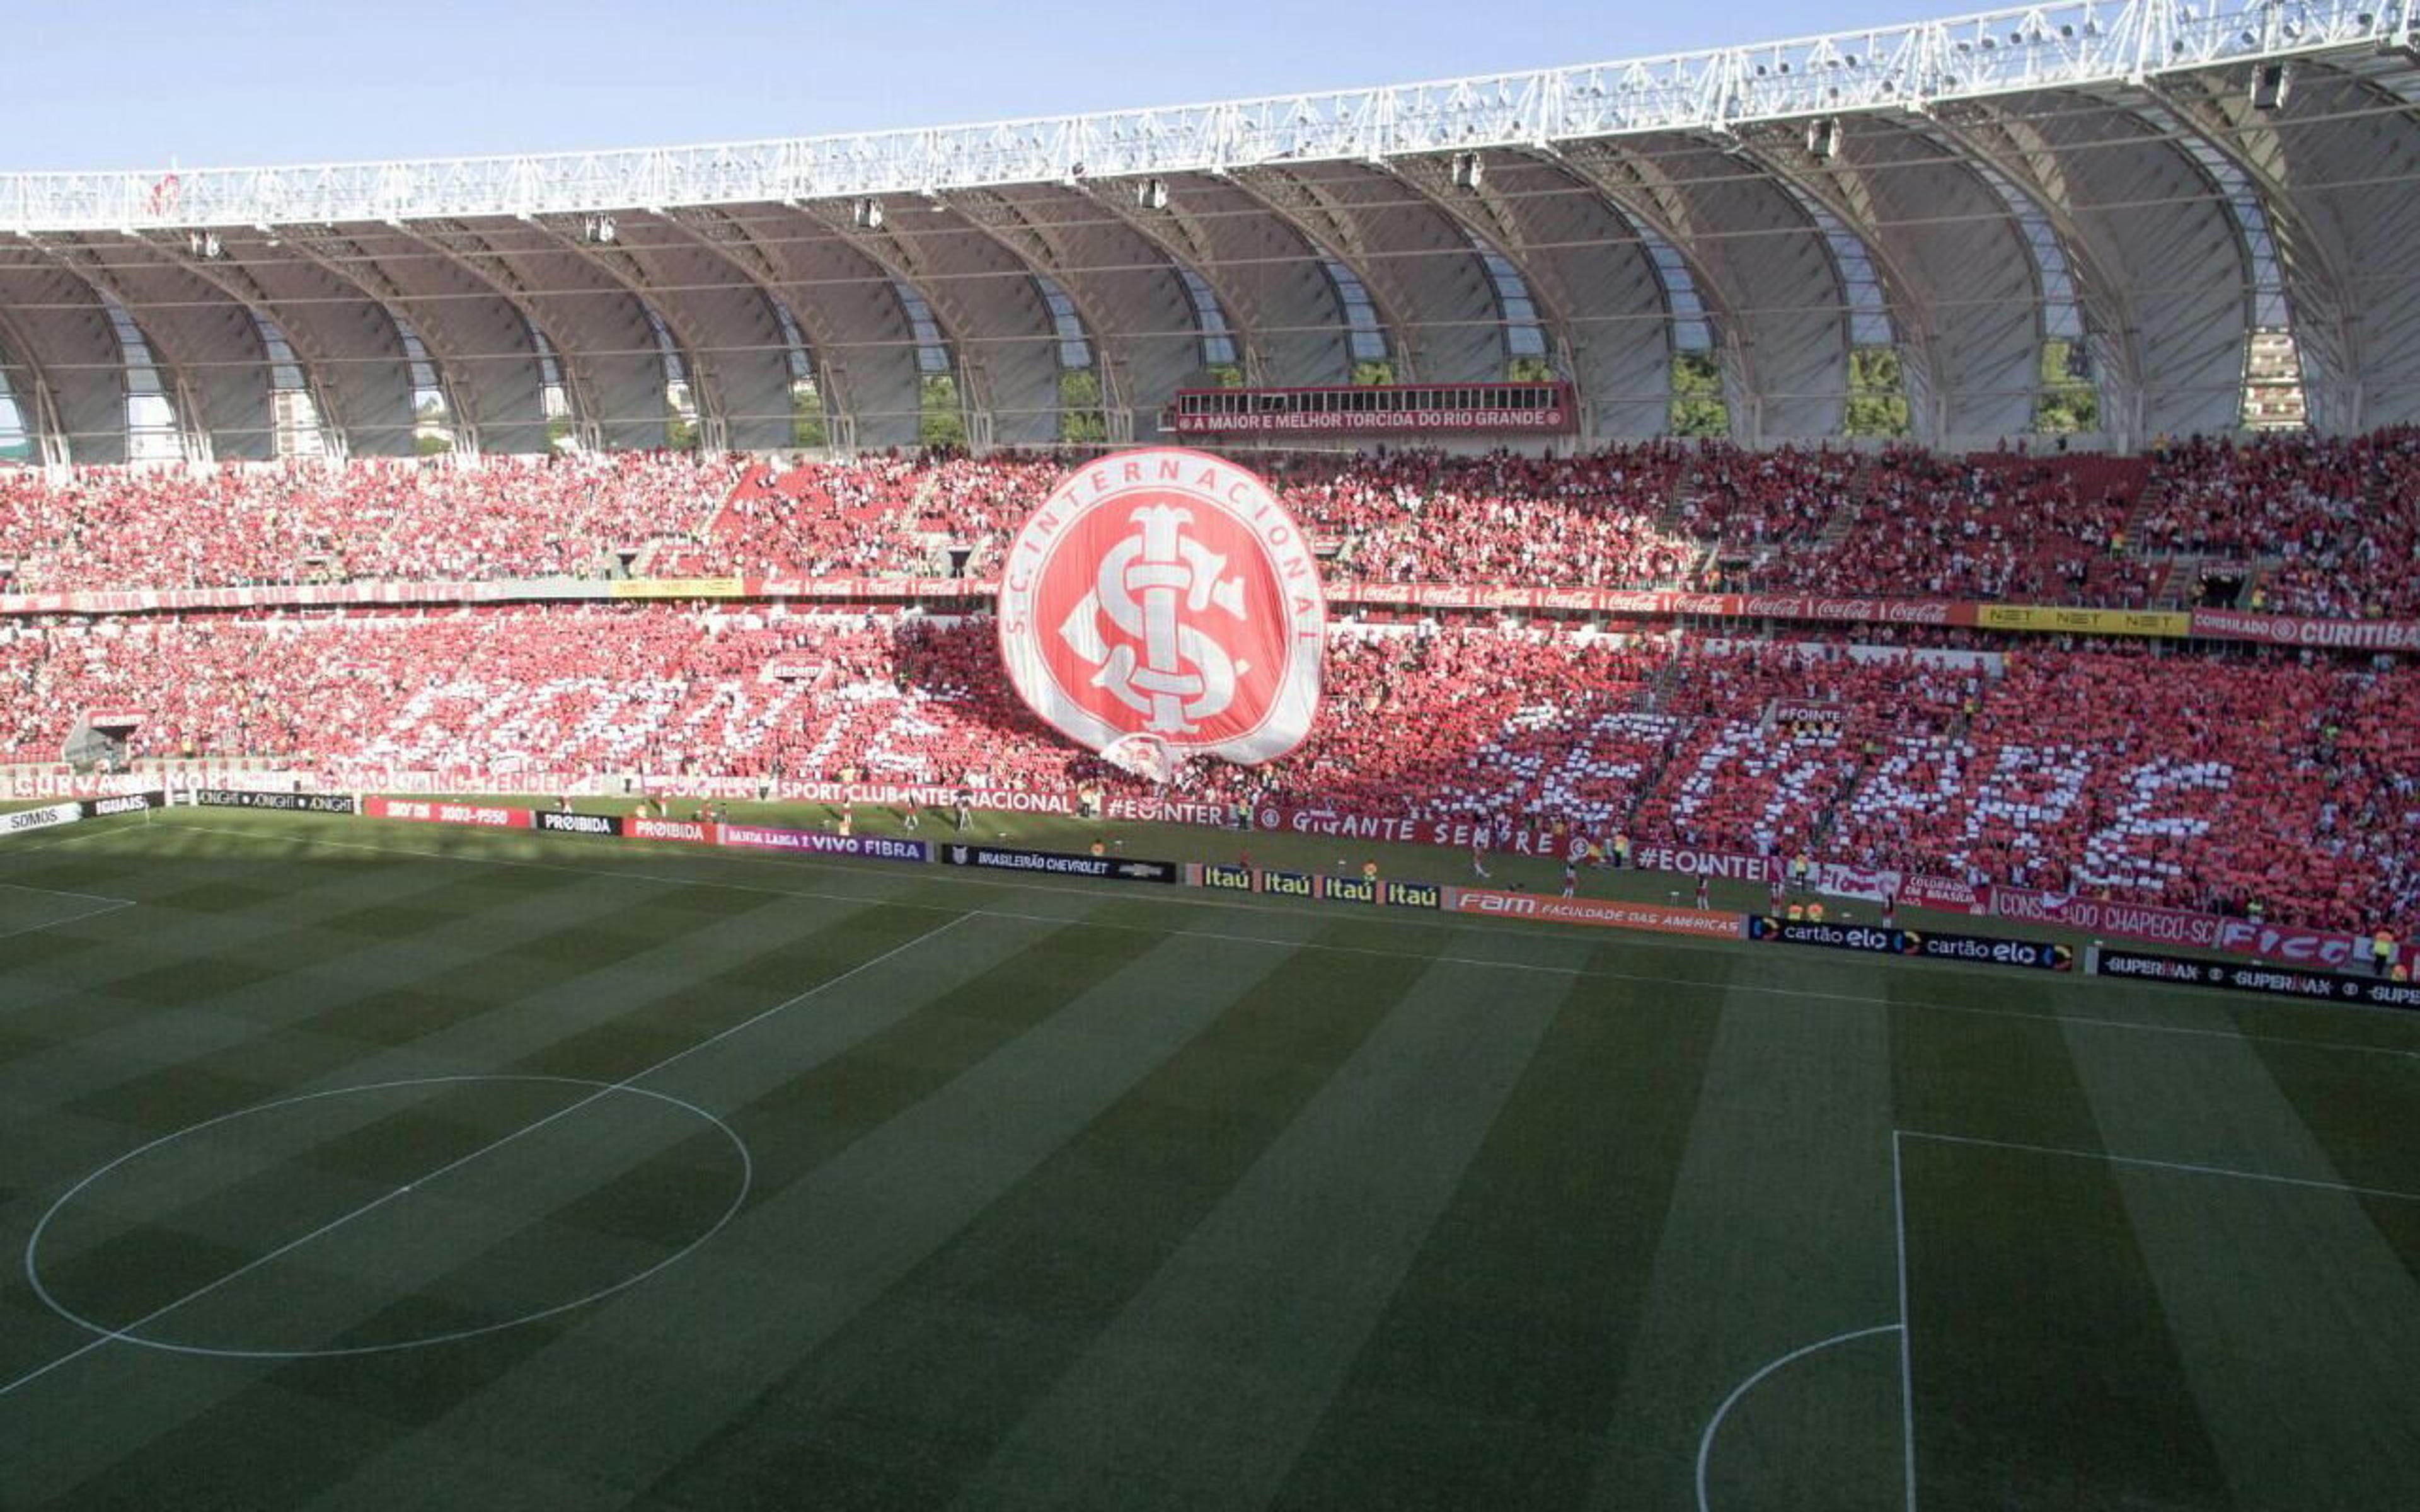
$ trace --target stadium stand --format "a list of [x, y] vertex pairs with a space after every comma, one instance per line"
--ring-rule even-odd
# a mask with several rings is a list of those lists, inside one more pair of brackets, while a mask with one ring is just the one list
[[[1809, 850], [1862, 865], [2241, 913], [2257, 898], [2272, 919], [2335, 929], [2420, 926], [2420, 671], [2311, 657], [2171, 657], [2105, 645], [2011, 644], [1997, 666], [1853, 656], [1843, 642], [1783, 645], [1465, 622], [1335, 630], [1322, 722], [1305, 747], [1268, 768], [1193, 767], [1177, 785], [1186, 795], [1575, 830], [1712, 851], [1786, 856]], [[601, 774], [877, 781], [1053, 792], [1086, 783], [1149, 791], [1047, 733], [1001, 683], [988, 619], [620, 606], [491, 608], [350, 618], [206, 615], [26, 621], [0, 635], [0, 762], [54, 761], [79, 710], [103, 704], [144, 711], [136, 755], [182, 758], [269, 757], [337, 783], [552, 788]]]

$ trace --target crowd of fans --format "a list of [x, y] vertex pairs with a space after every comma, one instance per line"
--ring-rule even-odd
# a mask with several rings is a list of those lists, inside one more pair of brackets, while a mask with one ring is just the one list
[[332, 469], [315, 461], [226, 467], [213, 471], [115, 468], [78, 469], [53, 482], [37, 469], [0, 469], [0, 558], [9, 569], [0, 586], [31, 591], [240, 586], [354, 579], [473, 580], [603, 574], [616, 567], [616, 551], [642, 552], [656, 542], [694, 537], [744, 469], [738, 461], [657, 453], [491, 459], [477, 468], [365, 459]]
[[[2141, 457], [1736, 448], [1723, 443], [1646, 442], [1562, 458], [1414, 451], [1275, 455], [1259, 462], [1342, 580], [1575, 587], [1700, 587], [2138, 607], [2192, 598], [2200, 579], [2227, 580], [2250, 607], [2330, 617], [2420, 614], [2420, 431], [2353, 438], [2184, 443]], [[36, 469], [0, 470], [0, 587], [29, 591], [267, 584], [345, 579], [487, 579], [628, 571], [664, 575], [990, 577], [1011, 534], [1078, 454], [897, 455], [787, 465], [671, 453], [454, 462], [243, 465], [215, 471], [88, 469], [54, 481]]]
[[[1435, 622], [1333, 631], [1322, 716], [1309, 741], [1267, 768], [1195, 764], [1175, 784], [1192, 797], [1529, 825], [1561, 822], [1598, 837], [1788, 856], [1805, 851], [1857, 864], [2239, 912], [2259, 903], [2269, 919], [2338, 929], [2420, 925], [2420, 670], [2322, 659], [2168, 658], [2139, 649], [2018, 644], [1987, 657], [1852, 656], [1847, 649]], [[374, 786], [410, 773], [444, 784], [551, 787], [602, 774], [885, 781], [1063, 792], [1084, 783], [1144, 790], [1043, 729], [1004, 687], [987, 619], [560, 605], [312, 618], [209, 615], [31, 621], [0, 630], [0, 762], [54, 761], [82, 711], [138, 711], [138, 756], [275, 759], [334, 782]]]

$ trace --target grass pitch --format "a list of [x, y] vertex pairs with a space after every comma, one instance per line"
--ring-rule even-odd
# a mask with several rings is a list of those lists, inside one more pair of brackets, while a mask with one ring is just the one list
[[[178, 810], [0, 842], [0, 1506], [164, 1507], [2393, 1508], [2420, 1504], [2420, 1023], [2376, 1011], [2253, 1003], [2150, 987], [1088, 885], [322, 818]], [[1174, 855], [1177, 839], [1131, 829], [1135, 852]]]

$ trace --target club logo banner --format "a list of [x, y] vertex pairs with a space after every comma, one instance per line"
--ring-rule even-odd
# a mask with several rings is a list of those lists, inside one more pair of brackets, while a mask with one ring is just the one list
[[1207, 454], [1171, 448], [1112, 454], [1068, 475], [1026, 522], [1007, 550], [996, 619], [1003, 661], [1018, 694], [1044, 721], [1082, 747], [1143, 769], [1196, 754], [1253, 765], [1282, 756], [1308, 735], [1319, 702], [1326, 609], [1316, 560], [1308, 539], [1257, 475]]

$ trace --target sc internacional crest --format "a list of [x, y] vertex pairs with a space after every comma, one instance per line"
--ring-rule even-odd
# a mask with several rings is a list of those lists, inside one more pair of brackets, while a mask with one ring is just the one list
[[1319, 702], [1326, 609], [1312, 547], [1261, 478], [1223, 458], [1170, 447], [1112, 453], [1065, 476], [1023, 526], [1006, 553], [997, 608], [1002, 657], [1019, 695], [1049, 726], [1126, 768], [1159, 777], [1187, 756], [1212, 756], [1241, 764], [1263, 764], [1289, 752], [1309, 733]]

